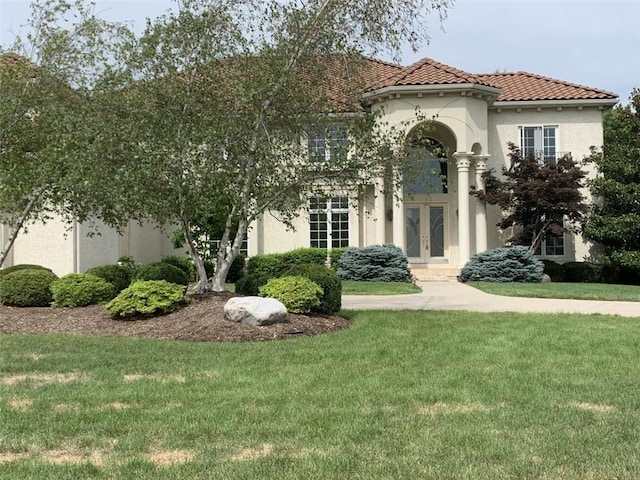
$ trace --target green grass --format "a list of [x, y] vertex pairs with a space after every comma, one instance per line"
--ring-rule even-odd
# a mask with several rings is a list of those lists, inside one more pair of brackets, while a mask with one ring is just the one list
[[469, 285], [490, 294], [517, 297], [548, 298], [620, 301], [640, 301], [640, 286], [603, 284], [575, 283], [507, 283], [483, 282], [469, 282]]
[[640, 323], [636, 320], [600, 316], [449, 312], [347, 312], [354, 323], [352, 329], [327, 336], [254, 344], [201, 344], [154, 340], [48, 336], [0, 335], [0, 478], [59, 479], [127, 478], [144, 479], [298, 479], [303, 478], [346, 479], [446, 478], [477, 479], [545, 478], [564, 479], [603, 478], [634, 479], [640, 477], [640, 389]]
[[343, 280], [342, 285], [343, 289], [342, 290], [343, 295], [395, 295], [419, 293], [423, 290], [413, 283], [393, 282], [377, 282], [357, 281]]

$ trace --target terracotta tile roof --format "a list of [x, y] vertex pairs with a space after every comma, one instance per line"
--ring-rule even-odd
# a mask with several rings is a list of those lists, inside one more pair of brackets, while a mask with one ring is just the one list
[[372, 84], [369, 90], [374, 90], [393, 86], [459, 84], [475, 84], [489, 86], [493, 86], [492, 84], [477, 75], [463, 71], [436, 61], [430, 58], [425, 58], [407, 67], [405, 67], [393, 73], [388, 77], [379, 82]]
[[525, 101], [548, 100], [583, 100], [592, 99], [615, 100], [619, 97], [614, 93], [547, 77], [520, 71], [513, 73], [480, 74], [476, 76], [488, 83], [497, 87], [502, 91], [496, 101]]

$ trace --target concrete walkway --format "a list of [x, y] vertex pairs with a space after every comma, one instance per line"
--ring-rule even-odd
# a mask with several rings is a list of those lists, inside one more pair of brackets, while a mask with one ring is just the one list
[[417, 294], [369, 296], [354, 296], [346, 295], [342, 297], [342, 309], [398, 309], [421, 310], [460, 310], [486, 312], [522, 312], [604, 314], [618, 315], [626, 317], [640, 317], [640, 302], [597, 301], [562, 299], [550, 299], [511, 297], [507, 297], [488, 294], [462, 283], [456, 282], [418, 282], [424, 292]]

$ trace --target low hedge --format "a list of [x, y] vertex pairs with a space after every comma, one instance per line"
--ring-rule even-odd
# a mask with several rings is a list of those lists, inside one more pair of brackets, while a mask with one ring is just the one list
[[544, 265], [543, 273], [548, 275], [552, 282], [565, 282], [565, 277], [563, 265], [557, 262], [550, 260], [544, 259], [540, 261], [542, 261]]
[[17, 269], [4, 276], [0, 281], [0, 303], [6, 305], [22, 307], [40, 307], [49, 306], [53, 301], [53, 296], [51, 290], [51, 284], [58, 279], [57, 275], [47, 269], [40, 268]]
[[169, 264], [179, 268], [187, 275], [189, 281], [195, 281], [196, 271], [195, 266], [191, 259], [185, 257], [175, 256], [167, 256], [162, 258], [160, 262]]
[[235, 281], [235, 293], [246, 296], [259, 296], [259, 288], [265, 285], [271, 279], [276, 277], [266, 274], [247, 274]]
[[136, 269], [133, 279], [135, 281], [162, 280], [179, 285], [187, 286], [189, 282], [188, 276], [182, 269], [170, 264], [162, 262], [157, 262], [144, 265]]
[[567, 262], [562, 265], [564, 274], [564, 282], [583, 283], [597, 283], [601, 281], [602, 275], [602, 266], [588, 262]]
[[103, 279], [113, 285], [114, 289], [113, 295], [115, 296], [121, 291], [129, 286], [132, 280], [134, 270], [132, 267], [125, 265], [104, 265], [90, 268], [85, 273], [93, 275]]
[[296, 265], [314, 264], [325, 265], [327, 257], [327, 250], [319, 248], [300, 248], [288, 252], [275, 254], [257, 255], [249, 258], [246, 267], [246, 275], [259, 274], [266, 274], [275, 277], [281, 276], [290, 268]]
[[9, 267], [0, 270], [0, 279], [7, 275], [16, 271], [22, 270], [26, 270], [37, 269], [46, 270], [52, 272], [52, 270], [48, 268], [39, 265], [25, 264], [20, 264]]
[[116, 297], [104, 306], [115, 319], [131, 319], [137, 317], [145, 317], [172, 312], [178, 309], [186, 303], [185, 289], [183, 286], [168, 282], [164, 280], [152, 280], [148, 281], [136, 281], [123, 291]]
[[107, 301], [113, 298], [115, 289], [113, 285], [102, 278], [91, 274], [75, 274], [71, 273], [55, 281], [51, 285], [51, 290], [54, 302], [52, 306], [59, 307], [71, 307], [84, 306], [102, 303]]

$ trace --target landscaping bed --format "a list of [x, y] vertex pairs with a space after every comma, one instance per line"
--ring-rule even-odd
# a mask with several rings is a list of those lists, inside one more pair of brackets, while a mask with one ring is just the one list
[[288, 322], [269, 326], [255, 326], [233, 323], [224, 319], [223, 307], [232, 294], [226, 293], [208, 293], [202, 296], [193, 296], [187, 306], [175, 312], [161, 316], [131, 321], [113, 319], [102, 306], [67, 308], [35, 307], [12, 307], [0, 305], [0, 333], [41, 334], [62, 334], [127, 337], [142, 337], [202, 342], [230, 342], [263, 341], [328, 333], [349, 327], [349, 321], [336, 316], [289, 314]]

